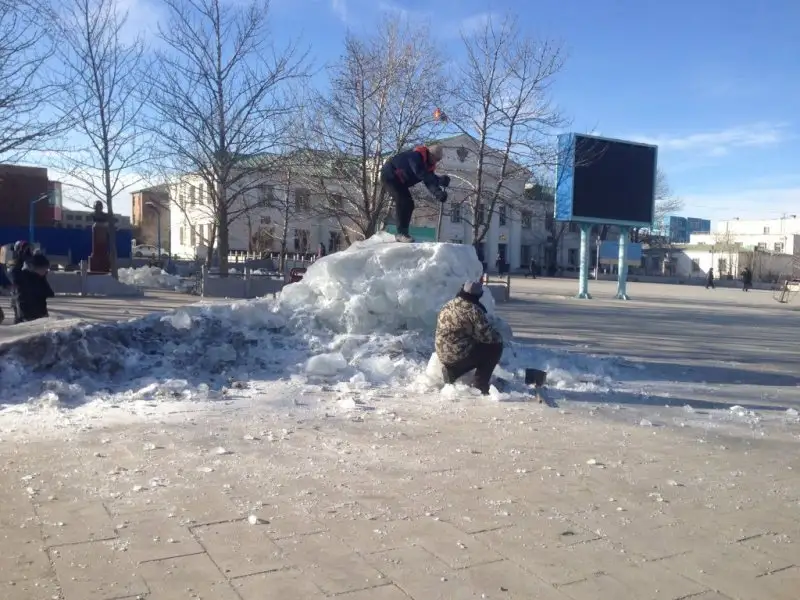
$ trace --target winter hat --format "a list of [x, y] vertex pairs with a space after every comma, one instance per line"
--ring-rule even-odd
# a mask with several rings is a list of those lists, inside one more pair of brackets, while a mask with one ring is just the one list
[[41, 268], [50, 268], [50, 263], [46, 256], [42, 254], [34, 254], [30, 260], [30, 265], [32, 269]]
[[465, 293], [475, 296], [481, 296], [483, 293], [483, 284], [479, 281], [467, 281], [462, 288]]

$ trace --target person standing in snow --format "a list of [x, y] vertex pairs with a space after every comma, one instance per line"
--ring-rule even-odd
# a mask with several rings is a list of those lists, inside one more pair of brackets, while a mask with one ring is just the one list
[[714, 278], [714, 273], [713, 268], [710, 268], [707, 274], [706, 279], [706, 289], [710, 289], [708, 288], [715, 289]]
[[54, 297], [54, 293], [47, 279], [50, 266], [49, 260], [43, 254], [34, 254], [31, 258], [18, 273], [15, 281], [17, 288], [17, 304], [19, 323], [48, 317], [47, 299]]
[[443, 147], [436, 144], [430, 146], [419, 146], [411, 150], [401, 152], [388, 160], [383, 166], [381, 172], [381, 182], [384, 189], [394, 201], [397, 221], [397, 232], [395, 238], [398, 242], [410, 243], [415, 241], [408, 233], [415, 205], [409, 189], [422, 181], [435, 199], [442, 203], [447, 201], [447, 193], [444, 188], [449, 187], [450, 177], [446, 175], [440, 177], [435, 174], [436, 167], [443, 157]]
[[749, 267], [746, 267], [742, 273], [743, 291], [747, 292], [752, 288], [753, 274]]
[[438, 357], [443, 366], [443, 376], [446, 384], [451, 384], [470, 371], [475, 370], [473, 385], [485, 395], [489, 393], [491, 376], [502, 355], [503, 341], [501, 334], [490, 322], [480, 299], [483, 294], [483, 287], [480, 281], [471, 281], [464, 284], [456, 297], [445, 304], [438, 315], [435, 336], [435, 349]]

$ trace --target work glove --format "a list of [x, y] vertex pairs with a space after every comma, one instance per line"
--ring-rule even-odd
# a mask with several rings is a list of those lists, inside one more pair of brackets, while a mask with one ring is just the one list
[[439, 202], [444, 203], [447, 201], [448, 195], [446, 191], [440, 189], [440, 191], [438, 195], [438, 198]]
[[443, 175], [440, 179], [440, 185], [444, 188], [450, 187], [449, 186], [451, 181], [451, 179], [449, 175]]

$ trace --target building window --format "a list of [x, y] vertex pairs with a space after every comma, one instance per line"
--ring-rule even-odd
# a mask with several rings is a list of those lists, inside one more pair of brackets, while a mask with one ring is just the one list
[[767, 244], [766, 242], [762, 242], [757, 244], [757, 249], [761, 251], [767, 251]]
[[485, 220], [485, 207], [482, 203], [477, 206], [477, 216], [476, 214], [477, 219], [475, 220], [477, 220], [476, 224], [480, 226], [484, 224]]
[[310, 231], [301, 229], [294, 229], [294, 251], [300, 253], [307, 253], [309, 248]]
[[770, 227], [767, 226], [763, 228], [763, 234], [766, 235], [770, 234]]
[[578, 262], [578, 249], [572, 248], [568, 248], [568, 262], [569, 266], [577, 266]]
[[774, 252], [779, 254], [784, 252], [784, 243], [782, 242], [777, 242], [775, 243], [774, 244]]
[[450, 219], [451, 223], [456, 223], [456, 224], [461, 222], [461, 204], [452, 203], [450, 209]]
[[727, 272], [727, 260], [724, 258], [719, 258], [718, 261], [718, 275], [722, 275], [722, 274]]
[[498, 220], [499, 226], [503, 227], [507, 225], [507, 208], [505, 204], [501, 204], [498, 208]]
[[555, 228], [555, 222], [553, 213], [547, 210], [545, 217], [545, 229], [549, 232], [553, 232]]
[[309, 212], [311, 207], [310, 202], [310, 193], [308, 189], [303, 188], [299, 188], [295, 190], [295, 209], [299, 212]]
[[274, 185], [263, 184], [257, 185], [258, 202], [261, 207], [269, 207], [274, 205], [275, 200], [274, 189]]
[[521, 225], [523, 229], [532, 229], [532, 213], [529, 211], [522, 211], [521, 216]]
[[269, 216], [262, 216], [260, 219], [260, 224], [263, 225], [267, 225], [271, 224], [271, 217]]
[[201, 205], [205, 204], [206, 200], [205, 195], [205, 184], [200, 182], [199, 187], [199, 202]]
[[196, 188], [194, 185], [190, 185], [189, 188], [189, 204], [193, 206], [196, 204]]
[[699, 263], [699, 261], [695, 259], [692, 259], [691, 264], [691, 268], [692, 272], [700, 272], [701, 270]]
[[196, 233], [194, 227], [190, 227], [190, 246], [195, 248], [196, 244]]
[[332, 209], [341, 209], [343, 206], [343, 195], [336, 193], [329, 195], [329, 207]]
[[529, 265], [531, 257], [531, 245], [520, 245], [520, 259], [521, 265], [525, 267]]
[[179, 240], [181, 245], [185, 245], [185, 231], [184, 227], [180, 227], [179, 230]]
[[328, 252], [336, 252], [341, 249], [342, 237], [341, 232], [337, 231], [330, 231], [329, 233]]
[[569, 222], [568, 231], [570, 233], [577, 233], [580, 231], [579, 224], [575, 222]]

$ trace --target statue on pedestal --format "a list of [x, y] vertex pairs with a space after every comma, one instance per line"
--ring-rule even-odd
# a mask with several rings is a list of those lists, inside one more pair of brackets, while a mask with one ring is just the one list
[[110, 273], [110, 267], [109, 220], [109, 215], [103, 212], [103, 202], [97, 201], [94, 207], [94, 214], [91, 216], [94, 223], [92, 227], [92, 252], [89, 258], [89, 271], [95, 273]]

